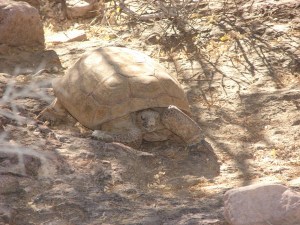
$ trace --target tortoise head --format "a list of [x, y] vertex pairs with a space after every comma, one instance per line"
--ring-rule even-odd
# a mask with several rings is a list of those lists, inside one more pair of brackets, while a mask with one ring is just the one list
[[147, 132], [152, 132], [156, 130], [160, 127], [161, 123], [160, 120], [160, 116], [159, 112], [149, 109], [145, 109], [147, 110], [142, 110], [137, 113], [137, 123], [139, 127], [143, 130]]

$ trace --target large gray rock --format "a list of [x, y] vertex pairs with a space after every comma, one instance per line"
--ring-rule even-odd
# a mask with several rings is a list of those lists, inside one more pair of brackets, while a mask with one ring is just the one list
[[17, 2], [10, 0], [1, 0], [0, 3], [0, 44], [4, 44], [12, 46], [17, 46], [44, 47], [44, 35], [43, 26], [38, 10], [25, 2]]
[[300, 194], [289, 189], [283, 185], [275, 184], [271, 184], [265, 185], [261, 184], [252, 185], [238, 188], [227, 191], [224, 198], [225, 202], [224, 215], [227, 221], [232, 225], [300, 225]]

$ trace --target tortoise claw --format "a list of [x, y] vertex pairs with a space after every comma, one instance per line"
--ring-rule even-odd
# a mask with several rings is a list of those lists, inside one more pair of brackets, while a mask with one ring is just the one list
[[54, 125], [59, 123], [66, 119], [66, 118], [68, 114], [67, 112], [61, 104], [56, 98], [51, 104], [42, 111], [40, 113], [37, 117], [36, 119], [43, 121], [47, 121], [51, 124], [49, 125]]
[[103, 131], [99, 130], [96, 130], [92, 132], [92, 138], [105, 142], [112, 142], [114, 141], [112, 136]]

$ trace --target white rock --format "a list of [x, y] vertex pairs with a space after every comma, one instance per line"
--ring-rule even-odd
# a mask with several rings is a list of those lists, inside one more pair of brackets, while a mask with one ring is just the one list
[[60, 43], [67, 42], [78, 41], [82, 41], [87, 40], [87, 38], [86, 34], [84, 30], [73, 30], [71, 31], [59, 32], [55, 34], [50, 36], [46, 36], [46, 42], [49, 43]]
[[224, 212], [225, 219], [232, 225], [300, 225], [300, 194], [289, 189], [283, 185], [275, 184], [257, 184], [244, 187], [233, 189], [226, 192], [224, 198], [225, 203]]
[[96, 10], [96, 0], [67, 0], [66, 3], [67, 8], [66, 10], [68, 18], [72, 19], [73, 18], [84, 17], [88, 17], [94, 14], [93, 11]]

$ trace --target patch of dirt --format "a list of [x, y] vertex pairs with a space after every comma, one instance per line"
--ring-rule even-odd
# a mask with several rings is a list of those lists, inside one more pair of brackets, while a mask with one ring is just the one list
[[[47, 43], [47, 51], [43, 53], [13, 51], [0, 55], [0, 132], [1, 150], [36, 156], [28, 159], [28, 173], [18, 174], [13, 171], [0, 172], [0, 187], [10, 178], [3, 190], [13, 189], [0, 194], [0, 224], [90, 224], [195, 224], [226, 225], [222, 212], [224, 192], [231, 188], [258, 182], [278, 182], [299, 190], [300, 162], [300, 26], [300, 7], [297, 1], [255, 1], [251, 4], [247, 1], [227, 1], [229, 5], [209, 0], [196, 12], [190, 11], [188, 24], [182, 25], [173, 19], [162, 19], [154, 21], [141, 21], [107, 10], [107, 19], [114, 24], [96, 22], [92, 19], [69, 20], [65, 23], [48, 15], [43, 9], [44, 5], [57, 7], [54, 1], [41, 6], [47, 35], [60, 30], [78, 28], [87, 31], [88, 41], [56, 44]], [[52, 125], [36, 120], [38, 113], [54, 99], [51, 79], [58, 77], [86, 51], [109, 45], [124, 46], [142, 51], [159, 61], [180, 80], [186, 91], [194, 117], [205, 132], [205, 141], [189, 148], [173, 142], [143, 143], [141, 149], [134, 149], [118, 143], [102, 143], [91, 138], [91, 131], [81, 127], [71, 116], [65, 124]], [[9, 160], [7, 156], [0, 156], [0, 169], [5, 168]], [[38, 174], [33, 168], [42, 168], [43, 172]]]

